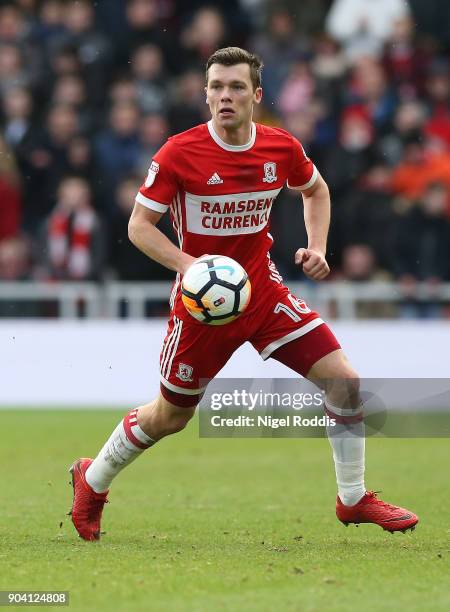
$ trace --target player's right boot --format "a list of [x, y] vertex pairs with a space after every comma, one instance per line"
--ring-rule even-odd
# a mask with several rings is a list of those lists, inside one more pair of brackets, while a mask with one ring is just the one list
[[72, 518], [72, 522], [81, 538], [91, 541], [100, 539], [100, 532], [101, 518], [104, 505], [108, 501], [107, 498], [108, 491], [101, 493], [97, 493], [90, 487], [85, 478], [85, 472], [92, 462], [91, 458], [81, 458], [74, 462], [69, 471], [72, 475], [72, 484], [74, 493], [72, 509], [70, 513]]

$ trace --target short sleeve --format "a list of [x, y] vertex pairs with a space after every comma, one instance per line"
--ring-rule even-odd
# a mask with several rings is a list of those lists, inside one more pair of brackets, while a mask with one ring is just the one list
[[149, 209], [162, 213], [166, 212], [178, 191], [178, 183], [175, 170], [174, 161], [176, 157], [176, 148], [172, 140], [169, 139], [154, 156], [149, 167], [147, 176], [136, 197], [136, 201]]
[[315, 182], [318, 176], [318, 173], [317, 169], [311, 160], [307, 157], [303, 148], [299, 141], [292, 137], [292, 160], [291, 165], [287, 179], [287, 186], [292, 189], [301, 190], [309, 189]]

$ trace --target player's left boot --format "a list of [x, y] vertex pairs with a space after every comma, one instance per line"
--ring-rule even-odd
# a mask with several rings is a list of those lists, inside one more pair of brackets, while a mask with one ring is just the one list
[[415, 530], [415, 526], [418, 522], [418, 517], [410, 511], [384, 502], [378, 498], [376, 492], [371, 491], [367, 491], [358, 503], [352, 506], [344, 506], [338, 495], [336, 503], [336, 514], [338, 519], [346, 526], [350, 523], [356, 524], [357, 526], [361, 523], [373, 523], [392, 533], [395, 531], [402, 531], [404, 534], [407, 529]]
[[86, 458], [76, 460], [69, 470], [72, 475], [72, 484], [74, 493], [72, 509], [70, 513], [72, 517], [72, 521], [77, 531], [81, 538], [91, 541], [100, 539], [101, 518], [104, 505], [107, 501], [107, 497], [108, 491], [101, 493], [96, 493], [88, 484], [85, 477], [85, 472], [92, 462], [92, 459]]

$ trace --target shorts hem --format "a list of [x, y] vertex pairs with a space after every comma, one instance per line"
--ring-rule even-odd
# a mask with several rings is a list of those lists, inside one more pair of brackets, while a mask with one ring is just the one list
[[263, 360], [267, 360], [274, 351], [284, 345], [291, 341], [296, 339], [306, 334], [324, 323], [324, 321], [319, 317], [309, 322], [303, 326], [276, 340], [271, 343], [264, 348], [260, 353]]
[[167, 380], [161, 375], [160, 378], [160, 382], [168, 389], [173, 392], [178, 393], [185, 395], [197, 395], [202, 393], [206, 387], [195, 389], [190, 389], [178, 386], [171, 383]]

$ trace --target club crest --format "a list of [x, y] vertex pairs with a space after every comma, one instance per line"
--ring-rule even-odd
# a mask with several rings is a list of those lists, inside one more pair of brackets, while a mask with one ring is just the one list
[[183, 363], [180, 363], [178, 367], [178, 371], [175, 376], [184, 382], [192, 382], [193, 367]]
[[264, 163], [264, 175], [263, 182], [270, 183], [274, 182], [277, 180], [276, 171], [276, 163], [274, 162], [268, 162]]

